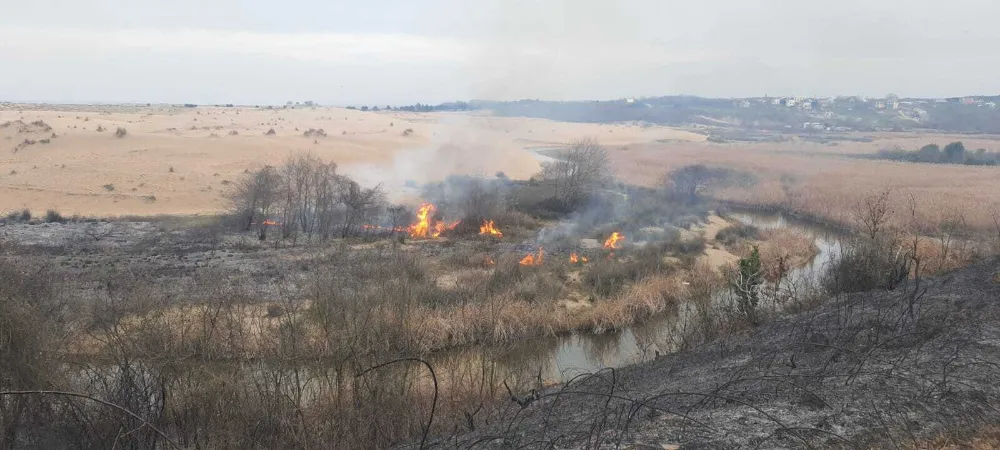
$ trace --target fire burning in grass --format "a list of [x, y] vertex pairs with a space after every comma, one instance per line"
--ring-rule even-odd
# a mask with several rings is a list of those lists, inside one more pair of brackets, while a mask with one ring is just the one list
[[495, 225], [493, 220], [488, 221], [484, 220], [483, 224], [481, 225], [479, 235], [489, 235], [494, 236], [498, 238], [503, 238], [503, 233]]
[[625, 235], [618, 232], [613, 232], [609, 238], [605, 241], [603, 245], [605, 249], [616, 249], [621, 248], [618, 246], [618, 242], [625, 239]]
[[540, 246], [538, 249], [537, 256], [532, 253], [527, 255], [520, 261], [520, 265], [525, 266], [534, 266], [541, 265], [544, 260], [544, 256], [543, 247]]
[[436, 208], [433, 204], [425, 203], [418, 208], [417, 214], [417, 221], [409, 226], [408, 231], [411, 238], [436, 238], [446, 231], [452, 230], [459, 225], [460, 221], [448, 223], [440, 221], [434, 221], [433, 216]]
[[575, 252], [570, 254], [569, 258], [569, 262], [572, 264], [583, 263], [587, 263], [589, 259], [585, 256], [578, 256]]

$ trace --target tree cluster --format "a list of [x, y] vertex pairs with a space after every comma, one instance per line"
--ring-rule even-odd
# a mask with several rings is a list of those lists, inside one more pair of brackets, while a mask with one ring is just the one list
[[881, 159], [912, 162], [940, 164], [987, 165], [1000, 165], [1000, 152], [989, 152], [984, 149], [979, 149], [973, 152], [967, 150], [962, 142], [952, 142], [942, 149], [936, 144], [926, 145], [915, 151], [908, 151], [900, 149], [884, 149], [878, 152], [877, 157]]
[[331, 162], [327, 164], [309, 153], [290, 157], [281, 167], [266, 166], [258, 170], [248, 172], [239, 180], [230, 196], [232, 211], [243, 228], [247, 230], [256, 229], [260, 240], [266, 239], [268, 228], [279, 228], [283, 238], [296, 238], [301, 234], [309, 237], [316, 236], [326, 239], [336, 235], [347, 237], [370, 221], [377, 221], [387, 206], [385, 193], [380, 185], [370, 188], [365, 188], [345, 175], [337, 173], [337, 165]]

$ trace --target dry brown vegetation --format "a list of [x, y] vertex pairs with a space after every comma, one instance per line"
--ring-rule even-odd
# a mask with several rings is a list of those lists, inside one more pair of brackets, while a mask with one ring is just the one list
[[[916, 147], [933, 142], [945, 143], [963, 139], [959, 137], [929, 134], [907, 135], [881, 134], [871, 143], [844, 141], [835, 146], [802, 141], [763, 143], [737, 143], [729, 144], [682, 142], [631, 145], [626, 148], [610, 148], [610, 155], [617, 173], [628, 173], [634, 180], [654, 184], [665, 171], [691, 164], [702, 164], [745, 171], [756, 179], [752, 187], [723, 187], [712, 193], [716, 197], [752, 207], [784, 211], [840, 225], [854, 226], [853, 216], [859, 198], [887, 188], [892, 189], [893, 221], [909, 220], [904, 211], [909, 194], [914, 194], [919, 205], [918, 221], [927, 226], [939, 226], [961, 216], [970, 228], [980, 231], [994, 230], [991, 214], [1000, 204], [1000, 172], [994, 167], [951, 166], [858, 159], [856, 154], [873, 154], [881, 148], [895, 146]], [[988, 139], [965, 139], [970, 148], [1000, 149], [1000, 141]]]

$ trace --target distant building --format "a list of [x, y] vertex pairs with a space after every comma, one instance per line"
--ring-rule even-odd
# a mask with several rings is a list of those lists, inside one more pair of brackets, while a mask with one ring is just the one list
[[994, 102], [987, 102], [982, 105], [988, 108], [995, 109], [997, 106], [998, 105]]
[[636, 100], [633, 98], [627, 98], [626, 101], [626, 103], [630, 104], [635, 103]]
[[877, 100], [875, 104], [875, 108], [879, 110], [883, 110], [886, 109], [886, 102], [882, 100]]
[[783, 99], [779, 98], [775, 98], [771, 100], [771, 104], [774, 105], [778, 106], [783, 104]]
[[972, 97], [965, 97], [960, 100], [960, 104], [967, 105], [971, 105], [976, 104], [976, 99]]

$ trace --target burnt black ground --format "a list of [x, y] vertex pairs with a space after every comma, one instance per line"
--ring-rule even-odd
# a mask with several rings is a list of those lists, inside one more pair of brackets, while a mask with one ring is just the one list
[[510, 402], [498, 420], [431, 441], [434, 448], [574, 449], [579, 448], [741, 448], [903, 448], [941, 433], [961, 434], [1000, 420], [1000, 259], [992, 259], [943, 276], [922, 279], [919, 291], [912, 281], [891, 291], [869, 292], [831, 298], [815, 309], [760, 326], [697, 348], [620, 370], [608, 370]]

